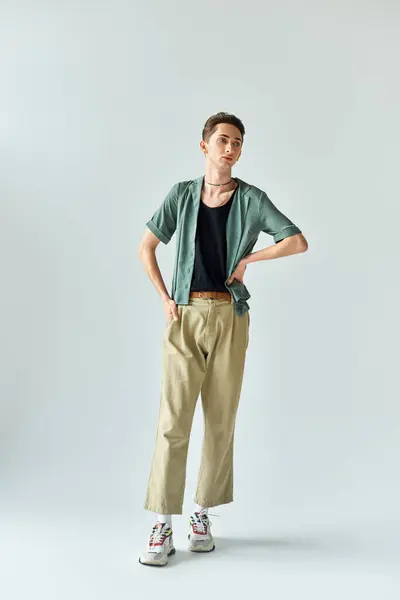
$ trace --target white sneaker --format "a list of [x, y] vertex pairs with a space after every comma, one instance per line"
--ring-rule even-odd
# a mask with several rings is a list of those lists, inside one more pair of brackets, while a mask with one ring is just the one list
[[168, 557], [176, 553], [176, 551], [173, 545], [173, 532], [171, 526], [167, 523], [162, 523], [157, 521], [151, 532], [149, 537], [147, 549], [142, 554], [139, 559], [140, 564], [155, 566], [165, 566], [168, 562]]
[[189, 550], [193, 552], [209, 552], [214, 550], [215, 548], [214, 540], [212, 536], [210, 527], [212, 524], [209, 520], [207, 513], [204, 511], [199, 512], [194, 512], [190, 518], [190, 532], [188, 536], [189, 542]]

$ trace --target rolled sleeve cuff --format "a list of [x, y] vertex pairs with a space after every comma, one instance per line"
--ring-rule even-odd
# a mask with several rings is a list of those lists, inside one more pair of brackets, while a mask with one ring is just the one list
[[171, 238], [167, 237], [154, 223], [151, 219], [146, 224], [146, 225], [152, 232], [156, 237], [160, 239], [164, 244], [168, 244]]
[[274, 241], [275, 243], [280, 241], [286, 238], [297, 234], [302, 233], [302, 231], [295, 225], [291, 225], [286, 227], [279, 232], [274, 235]]

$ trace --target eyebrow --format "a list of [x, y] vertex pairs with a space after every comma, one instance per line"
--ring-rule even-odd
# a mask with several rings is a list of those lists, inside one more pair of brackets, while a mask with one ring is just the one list
[[[229, 138], [229, 136], [225, 134], [222, 134], [222, 133], [218, 135]], [[242, 140], [243, 139], [237, 137], [233, 138], [233, 139], [237, 140], [242, 141]]]

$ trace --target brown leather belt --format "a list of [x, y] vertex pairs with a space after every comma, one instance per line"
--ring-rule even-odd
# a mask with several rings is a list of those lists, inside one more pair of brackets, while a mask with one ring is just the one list
[[229, 292], [209, 291], [193, 291], [191, 292], [190, 293], [189, 298], [205, 298], [222, 299], [231, 300], [231, 295]]

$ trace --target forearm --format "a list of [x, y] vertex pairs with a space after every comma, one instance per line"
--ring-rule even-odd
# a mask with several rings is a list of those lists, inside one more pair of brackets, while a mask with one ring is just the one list
[[254, 253], [248, 255], [241, 260], [246, 265], [253, 262], [274, 259], [299, 253], [304, 251], [308, 248], [304, 243], [304, 238], [298, 234], [284, 239], [278, 243], [269, 246]]
[[160, 295], [163, 300], [171, 299], [169, 295], [160, 271], [157, 260], [155, 250], [146, 248], [141, 250], [139, 256], [142, 263], [151, 281], [154, 285], [157, 291]]

